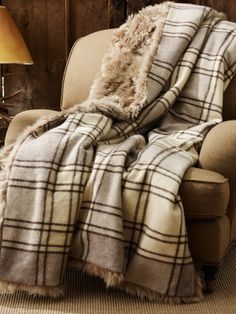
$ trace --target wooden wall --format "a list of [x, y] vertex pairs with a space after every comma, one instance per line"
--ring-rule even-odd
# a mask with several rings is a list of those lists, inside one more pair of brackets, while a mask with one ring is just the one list
[[59, 0], [6, 0], [1, 2], [6, 6], [13, 17], [25, 40], [31, 53], [32, 57], [34, 61], [34, 65], [27, 66], [21, 65], [11, 65], [6, 68], [6, 94], [10, 93], [20, 88], [23, 88], [23, 92], [13, 100], [22, 104], [22, 109], [41, 108], [58, 108], [60, 96], [60, 88], [62, 75], [66, 59], [66, 49], [67, 45], [66, 38], [66, 18], [65, 1]]
[[[20, 88], [24, 88], [21, 94], [13, 100], [21, 104], [21, 110], [35, 108], [44, 108], [59, 109], [61, 81], [66, 60], [70, 49], [74, 42], [77, 38], [98, 30], [116, 27], [125, 21], [128, 15], [136, 12], [143, 7], [147, 5], [159, 3], [163, 1], [143, 0], [39, 0], [2, 0], [2, 4], [7, 6], [9, 11], [15, 20], [28, 46], [34, 61], [34, 65], [30, 66], [17, 65], [6, 66], [6, 93], [10, 93]], [[183, 0], [178, 2], [194, 3], [211, 6], [226, 13], [230, 19], [236, 22], [236, 0]]]

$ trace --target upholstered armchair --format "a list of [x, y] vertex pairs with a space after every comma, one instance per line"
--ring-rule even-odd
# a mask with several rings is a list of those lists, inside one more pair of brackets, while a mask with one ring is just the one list
[[[224, 103], [223, 122], [212, 129], [205, 138], [201, 151], [198, 164], [188, 170], [185, 175], [179, 192], [183, 202], [187, 224], [190, 250], [195, 261], [201, 264], [205, 278], [207, 290], [212, 291], [215, 276], [224, 256], [236, 239], [236, 101], [236, 77], [225, 91]], [[94, 77], [99, 70], [102, 58], [109, 46], [113, 30], [105, 30], [91, 34], [80, 39], [73, 45], [65, 70], [62, 84], [61, 101], [61, 109], [64, 110], [85, 100]], [[41, 117], [56, 114], [51, 110], [30, 110], [18, 114], [10, 124], [5, 141], [6, 145], [13, 143], [22, 131]]]

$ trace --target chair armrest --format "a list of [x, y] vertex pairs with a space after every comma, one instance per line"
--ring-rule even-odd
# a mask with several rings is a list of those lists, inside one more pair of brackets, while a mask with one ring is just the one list
[[5, 139], [5, 144], [6, 146], [11, 144], [15, 142], [18, 136], [29, 126], [35, 123], [39, 118], [48, 116], [59, 113], [57, 112], [59, 111], [52, 110], [42, 109], [39, 109], [35, 110], [30, 110], [24, 111], [16, 115], [11, 122], [8, 128]]
[[225, 177], [229, 179], [230, 184], [232, 188], [236, 189], [236, 120], [232, 120], [230, 121], [222, 122], [222, 123], [214, 127], [207, 135], [203, 143], [199, 157], [199, 167], [209, 170], [215, 171], [221, 174]]

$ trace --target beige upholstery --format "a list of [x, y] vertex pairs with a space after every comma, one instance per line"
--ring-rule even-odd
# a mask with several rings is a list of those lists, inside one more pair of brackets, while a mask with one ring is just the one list
[[231, 238], [232, 240], [236, 240], [236, 174], [236, 120], [232, 120], [230, 121], [226, 121], [217, 126], [212, 130], [208, 134], [204, 142], [199, 158], [199, 163], [202, 168], [208, 169], [219, 172], [230, 180], [231, 195], [230, 202], [228, 208], [228, 214], [230, 217], [232, 223]]
[[[236, 170], [236, 147], [235, 143], [236, 135], [236, 121], [221, 124], [213, 129], [208, 135], [205, 141], [201, 153], [199, 166], [203, 169], [197, 168], [192, 168], [187, 171], [179, 191], [183, 202], [186, 214], [190, 248], [194, 258], [202, 263], [219, 264], [232, 241], [236, 239], [236, 195]], [[61, 105], [61, 109], [66, 109], [76, 103], [82, 102], [87, 97], [91, 83], [98, 72], [101, 64], [102, 57], [109, 46], [113, 30], [104, 30], [87, 36], [77, 41], [72, 50], [65, 70], [64, 79], [62, 86]], [[54, 111], [35, 110], [21, 113], [14, 118], [8, 130], [6, 138], [6, 144], [10, 144], [16, 139], [18, 135], [27, 125], [31, 124], [41, 116], [54, 114]], [[236, 97], [236, 77], [227, 90], [225, 94], [224, 119], [236, 119], [236, 107], [234, 104]]]
[[229, 191], [229, 184], [228, 179], [219, 174], [215, 172], [197, 168], [191, 167], [186, 173], [183, 181], [180, 188], [180, 194], [184, 207], [186, 218], [188, 219], [192, 218], [197, 219], [210, 219], [219, 217], [227, 214], [227, 209], [229, 201], [230, 192]]
[[187, 220], [188, 237], [190, 250], [195, 260], [196, 260], [204, 264], [208, 264], [219, 265], [222, 261], [222, 259], [225, 254], [230, 242], [230, 221], [226, 215], [225, 215], [216, 219], [209, 219], [205, 220], [195, 219]]
[[13, 120], [10, 124], [5, 138], [5, 145], [8, 145], [13, 143], [21, 132], [25, 130], [26, 127], [31, 125], [37, 121], [40, 118], [44, 116], [48, 116], [57, 113], [57, 111], [51, 110], [41, 109], [43, 110], [37, 109], [39, 110], [30, 110], [24, 111], [16, 115]]
[[90, 87], [94, 79], [100, 68], [102, 58], [109, 47], [111, 42], [111, 38], [114, 30], [104, 30], [91, 34], [80, 39], [75, 43], [71, 51], [64, 75], [63, 80], [61, 98], [61, 109], [67, 109], [76, 103], [80, 103], [86, 99], [88, 95]]

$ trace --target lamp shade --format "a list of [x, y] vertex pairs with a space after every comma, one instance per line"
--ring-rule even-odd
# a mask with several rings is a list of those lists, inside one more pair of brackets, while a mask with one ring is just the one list
[[7, 11], [6, 7], [0, 5], [0, 63], [3, 64], [33, 64], [33, 61], [28, 50], [23, 38], [18, 30], [14, 21]]

